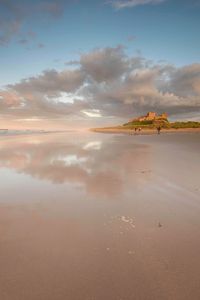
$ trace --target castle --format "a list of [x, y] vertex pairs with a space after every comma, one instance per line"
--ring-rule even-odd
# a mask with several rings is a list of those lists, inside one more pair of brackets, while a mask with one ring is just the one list
[[156, 114], [156, 112], [148, 112], [146, 116], [142, 116], [131, 120], [128, 122], [132, 122], [139, 121], [139, 122], [146, 121], [157, 121], [162, 120], [162, 121], [166, 120], [167, 122], [167, 117], [169, 116], [165, 113], [163, 113], [159, 115]]

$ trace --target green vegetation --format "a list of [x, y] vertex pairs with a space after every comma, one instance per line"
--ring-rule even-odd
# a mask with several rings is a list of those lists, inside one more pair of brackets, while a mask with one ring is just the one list
[[140, 127], [145, 129], [146, 127], [147, 129], [152, 128], [150, 129], [157, 128], [159, 126], [161, 126], [163, 128], [167, 128], [171, 127], [168, 125], [170, 124], [167, 120], [163, 120], [159, 119], [161, 120], [151, 120], [139, 121], [135, 121], [129, 122], [125, 124], [123, 124], [123, 128], [124, 127], [128, 129], [131, 129]]
[[153, 123], [153, 121], [132, 121], [134, 122], [129, 122], [123, 125], [124, 126], [141, 126], [152, 125]]
[[171, 123], [166, 120], [157, 120], [155, 121], [136, 121], [130, 122], [123, 124], [123, 128], [128, 129], [132, 129], [140, 127], [144, 129], [153, 129], [158, 127], [159, 126], [162, 128], [167, 129], [174, 128], [172, 129], [191, 128], [200, 128], [200, 122], [194, 122], [190, 121], [184, 122], [173, 122]]
[[176, 128], [174, 129], [183, 128], [200, 128], [200, 122], [197, 122], [190, 121], [186, 122], [178, 122], [170, 123], [170, 128]]
[[164, 129], [174, 130], [175, 129], [191, 129], [200, 128], [200, 122], [187, 121], [183, 122], [178, 121], [176, 122], [169, 122], [167, 117], [167, 113], [163, 113], [159, 115], [154, 112], [148, 112], [146, 116], [142, 116], [131, 120], [125, 124], [113, 127], [107, 127], [100, 129], [97, 128], [96, 131], [100, 130], [104, 132], [108, 131], [109, 132], [117, 132], [119, 129], [119, 132], [126, 130], [134, 130], [140, 128], [145, 130], [146, 129], [150, 129], [153, 131], [159, 128]]

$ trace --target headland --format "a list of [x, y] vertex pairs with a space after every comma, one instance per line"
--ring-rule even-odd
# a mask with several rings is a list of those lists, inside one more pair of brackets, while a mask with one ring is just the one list
[[95, 132], [108, 133], [113, 133], [140, 134], [153, 134], [162, 132], [164, 133], [187, 132], [200, 132], [200, 122], [188, 121], [181, 121], [169, 122], [167, 113], [163, 113], [159, 115], [154, 112], [148, 112], [145, 116], [141, 116], [130, 120], [126, 123], [122, 125], [120, 125], [109, 127], [96, 128], [92, 128], [91, 131]]

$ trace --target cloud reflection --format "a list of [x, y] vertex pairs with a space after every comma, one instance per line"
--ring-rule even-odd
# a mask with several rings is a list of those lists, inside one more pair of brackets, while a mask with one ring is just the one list
[[151, 174], [145, 170], [149, 170], [151, 162], [150, 155], [149, 146], [130, 142], [130, 137], [105, 136], [101, 136], [102, 140], [99, 140], [99, 136], [81, 135], [74, 136], [74, 134], [65, 135], [63, 134], [52, 135], [45, 136], [37, 136], [9, 138], [1, 141], [0, 146], [0, 168], [8, 168], [20, 173], [30, 175], [36, 179], [49, 181], [55, 184], [75, 184], [84, 188], [89, 194], [97, 196], [105, 196], [109, 197], [121, 194], [129, 184], [131, 188], [135, 188], [144, 182]]

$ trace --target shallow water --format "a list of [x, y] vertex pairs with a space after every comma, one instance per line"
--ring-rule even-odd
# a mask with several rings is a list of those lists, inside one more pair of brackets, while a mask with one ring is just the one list
[[7, 300], [99, 300], [168, 299], [200, 299], [200, 150], [200, 134], [165, 134], [150, 136], [138, 136], [85, 133], [56, 134], [1, 137], [0, 142], [0, 300]]

